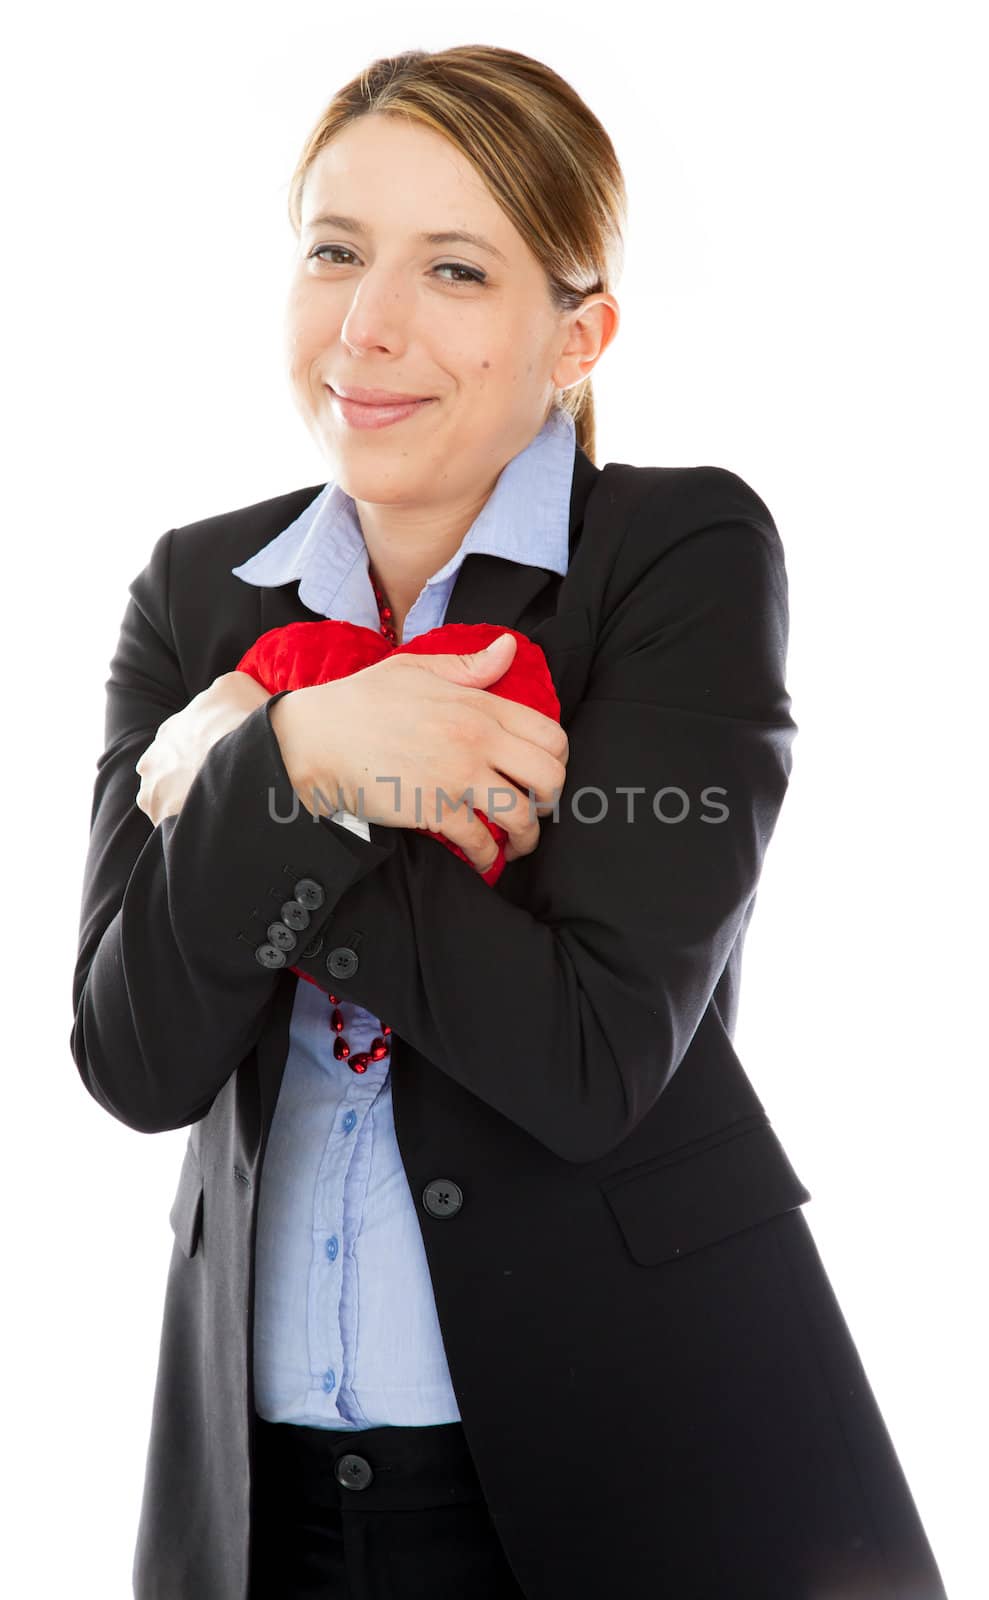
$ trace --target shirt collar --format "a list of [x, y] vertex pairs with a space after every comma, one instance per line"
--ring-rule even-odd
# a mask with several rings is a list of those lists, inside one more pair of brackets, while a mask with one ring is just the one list
[[[452, 579], [469, 553], [481, 552], [565, 574], [568, 569], [570, 502], [576, 447], [575, 426], [570, 414], [555, 405], [536, 437], [504, 467], [489, 498], [450, 559], [426, 581], [429, 587]], [[230, 569], [235, 576], [258, 586], [276, 586], [299, 580], [299, 597], [308, 608], [327, 617], [354, 615], [368, 586], [368, 555], [354, 500], [332, 479], [297, 518], [245, 562]]]

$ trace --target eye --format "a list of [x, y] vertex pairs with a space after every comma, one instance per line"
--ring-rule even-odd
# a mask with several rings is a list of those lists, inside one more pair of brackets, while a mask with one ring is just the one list
[[[475, 283], [479, 285], [484, 284], [486, 274], [460, 263], [441, 263], [433, 270], [438, 273], [451, 273], [464, 274], [466, 277], [452, 278], [445, 280], [455, 284]], [[327, 253], [340, 253], [353, 257], [353, 253], [347, 247], [335, 246], [321, 246], [312, 250], [309, 255], [309, 259], [323, 259]], [[328, 262], [328, 264], [341, 264], [336, 262]]]
[[[442, 263], [435, 270], [439, 272], [449, 271], [459, 273], [467, 274], [467, 281], [480, 284], [484, 282], [484, 274], [458, 263]], [[463, 282], [463, 279], [449, 281]]]

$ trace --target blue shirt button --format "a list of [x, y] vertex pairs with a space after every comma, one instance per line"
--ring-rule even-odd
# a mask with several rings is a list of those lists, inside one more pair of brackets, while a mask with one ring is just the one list
[[351, 1109], [346, 1112], [342, 1124], [344, 1131], [348, 1132], [353, 1129], [357, 1121], [357, 1116], [355, 1111]]
[[338, 1238], [334, 1235], [326, 1241], [326, 1253], [330, 1261], [336, 1260], [338, 1253]]
[[323, 1375], [322, 1386], [325, 1393], [330, 1393], [335, 1386], [335, 1374], [333, 1369], [328, 1369]]

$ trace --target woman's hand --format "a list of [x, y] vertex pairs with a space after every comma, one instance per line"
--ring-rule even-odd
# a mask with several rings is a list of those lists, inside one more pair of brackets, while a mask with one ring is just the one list
[[498, 847], [477, 812], [506, 828], [506, 860], [534, 851], [540, 836], [538, 813], [555, 805], [564, 784], [569, 748], [566, 732], [554, 720], [533, 709], [484, 691], [508, 669], [517, 643], [510, 635], [501, 635], [487, 649], [469, 654], [418, 655], [398, 653], [347, 677], [285, 694], [271, 710], [271, 721], [292, 786], [312, 816], [345, 810], [384, 826], [432, 829], [458, 845], [481, 873], [494, 863]]
[[144, 752], [134, 768], [142, 778], [136, 802], [156, 827], [165, 816], [177, 815], [208, 751], [217, 740], [238, 726], [258, 706], [270, 698], [269, 692], [247, 673], [235, 670], [221, 675], [205, 690], [196, 695], [185, 708], [162, 722], [151, 745]]

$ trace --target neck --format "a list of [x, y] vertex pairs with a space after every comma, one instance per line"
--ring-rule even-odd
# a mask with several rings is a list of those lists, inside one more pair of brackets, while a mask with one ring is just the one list
[[391, 608], [399, 642], [406, 617], [430, 577], [443, 567], [457, 551], [493, 490], [493, 483], [470, 502], [440, 511], [430, 508], [383, 505], [379, 503], [354, 501], [368, 553], [370, 571]]

